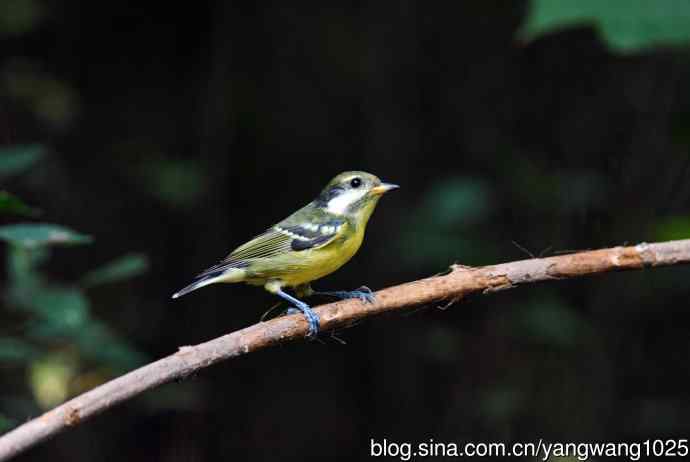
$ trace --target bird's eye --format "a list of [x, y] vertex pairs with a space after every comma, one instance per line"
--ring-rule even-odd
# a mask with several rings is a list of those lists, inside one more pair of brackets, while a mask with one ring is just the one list
[[358, 178], [353, 178], [350, 182], [351, 187], [353, 188], [357, 188], [361, 186], [362, 182], [362, 180], [361, 179], [357, 177]]

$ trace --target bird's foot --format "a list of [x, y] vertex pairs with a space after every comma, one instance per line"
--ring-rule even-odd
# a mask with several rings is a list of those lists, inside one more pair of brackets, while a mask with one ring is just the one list
[[319, 324], [320, 320], [318, 315], [313, 311], [309, 305], [303, 303], [300, 305], [295, 304], [295, 306], [287, 309], [287, 313], [288, 315], [300, 313], [301, 312], [305, 317], [309, 325], [309, 331], [306, 337], [313, 339], [317, 337], [319, 332]]
[[318, 292], [314, 293], [318, 295], [323, 295], [330, 296], [342, 299], [351, 299], [355, 298], [358, 299], [364, 303], [375, 303], [375, 296], [373, 292], [367, 286], [362, 286], [356, 290], [350, 291], [340, 291]]

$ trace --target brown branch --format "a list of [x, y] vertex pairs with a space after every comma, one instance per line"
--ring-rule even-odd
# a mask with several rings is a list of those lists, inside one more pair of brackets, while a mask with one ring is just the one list
[[[320, 316], [322, 332], [346, 327], [361, 319], [384, 313], [432, 303], [452, 303], [476, 292], [488, 293], [511, 288], [523, 284], [559, 279], [573, 278], [597, 273], [690, 263], [690, 239], [652, 244], [642, 244], [632, 247], [621, 247], [518, 261], [490, 266], [471, 268], [454, 265], [449, 274], [424, 279], [384, 289], [376, 293], [376, 303], [364, 304], [355, 299], [322, 305], [315, 309]], [[263, 322], [195, 346], [182, 347], [176, 353], [140, 368], [91, 390], [24, 424], [0, 437], [0, 461], [4, 461], [46, 439], [144, 391], [186, 376], [221, 361], [272, 346], [303, 338], [307, 332], [307, 324], [301, 315], [290, 315]]]

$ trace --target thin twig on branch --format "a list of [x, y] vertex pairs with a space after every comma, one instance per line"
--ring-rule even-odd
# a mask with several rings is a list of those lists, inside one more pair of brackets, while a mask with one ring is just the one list
[[[349, 326], [361, 319], [384, 313], [432, 303], [450, 304], [474, 293], [488, 293], [529, 283], [578, 277], [597, 273], [690, 263], [690, 239], [667, 242], [621, 247], [524, 260], [490, 266], [471, 268], [453, 265], [449, 274], [432, 277], [384, 289], [376, 293], [376, 302], [369, 305], [353, 299], [319, 306], [315, 310], [321, 318], [321, 331], [328, 331]], [[198, 345], [182, 347], [176, 353], [140, 368], [91, 390], [20, 426], [0, 437], [0, 461], [7, 460], [46, 439], [144, 391], [186, 376], [218, 362], [272, 346], [304, 338], [308, 330], [307, 323], [300, 314], [281, 317], [257, 324]]]

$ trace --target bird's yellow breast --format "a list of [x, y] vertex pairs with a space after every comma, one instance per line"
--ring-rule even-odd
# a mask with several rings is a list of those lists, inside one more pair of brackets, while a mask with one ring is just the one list
[[364, 235], [364, 226], [355, 228], [351, 225], [344, 231], [342, 236], [337, 237], [333, 241], [322, 247], [298, 251], [293, 251], [261, 261], [258, 259], [250, 263], [246, 280], [247, 283], [255, 285], [264, 285], [268, 280], [275, 279], [282, 281], [285, 286], [292, 287], [311, 282], [327, 275], [337, 270], [351, 259], [361, 246]]

